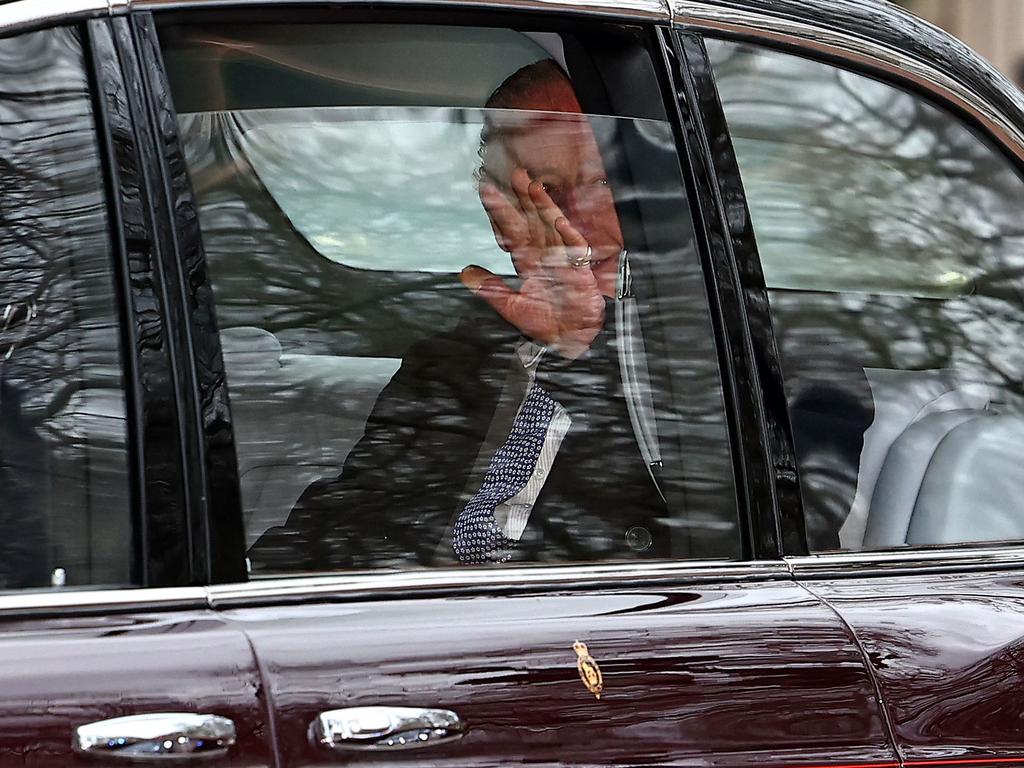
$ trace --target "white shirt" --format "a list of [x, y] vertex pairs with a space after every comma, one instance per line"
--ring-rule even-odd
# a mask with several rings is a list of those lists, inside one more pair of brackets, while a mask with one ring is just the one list
[[[563, 407], [555, 400], [554, 413], [547, 430], [541, 451], [531, 476], [520, 492], [506, 501], [496, 506], [494, 513], [495, 521], [506, 537], [518, 541], [526, 528], [532, 509], [546, 481], [560, 446], [572, 423], [572, 419]], [[523, 365], [529, 380], [516, 414], [516, 418], [534, 382], [538, 365], [546, 351], [545, 347], [528, 340], [522, 342], [517, 348], [516, 353]]]

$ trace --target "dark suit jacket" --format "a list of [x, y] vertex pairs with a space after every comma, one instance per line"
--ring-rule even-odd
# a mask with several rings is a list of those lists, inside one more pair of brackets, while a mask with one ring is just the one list
[[[525, 389], [526, 374], [514, 351], [522, 336], [481, 304], [480, 311], [465, 319], [453, 330], [416, 343], [378, 399], [362, 437], [348, 457], [340, 475], [314, 483], [303, 493], [284, 526], [269, 529], [250, 549], [254, 571], [334, 570], [443, 565], [454, 563], [449, 531], [460, 510], [478, 489], [492, 452], [504, 442]], [[545, 354], [537, 372], [537, 380], [569, 413], [573, 421], [532, 511], [514, 561], [577, 561], [669, 556], [665, 506], [649, 476], [633, 434], [622, 393], [609, 306], [607, 327], [586, 355], [573, 362]], [[636, 526], [650, 533], [651, 545], [639, 553], [627, 545], [626, 532]], [[634, 544], [647, 538], [642, 530], [630, 537]]]
[[54, 481], [49, 452], [45, 443], [22, 411], [22, 395], [18, 388], [6, 381], [0, 381], [0, 485], [3, 489], [3, 499], [0, 503], [0, 589], [17, 589], [50, 586], [51, 559], [49, 529], [51, 511], [48, 497]]

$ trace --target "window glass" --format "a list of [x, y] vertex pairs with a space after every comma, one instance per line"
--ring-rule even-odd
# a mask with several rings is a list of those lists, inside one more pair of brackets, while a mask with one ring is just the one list
[[[257, 178], [294, 229], [324, 258], [353, 268], [389, 272], [456, 273], [469, 262], [502, 274], [513, 274], [510, 260], [498, 248], [475, 189], [483, 111], [422, 107], [332, 108], [301, 110], [252, 110], [227, 113], [189, 115], [186, 122], [189, 133], [230, 133]], [[353, 181], [373, 177], [371, 190]], [[296, 168], [318, 172], [296, 173]]]
[[0, 589], [69, 585], [123, 585], [132, 579], [132, 543], [125, 412], [110, 242], [96, 130], [78, 30], [54, 29], [0, 40], [0, 295], [0, 478], [4, 488], [0, 511]]
[[[212, 280], [231, 399], [251, 567], [255, 574], [347, 569], [738, 556], [740, 539], [722, 392], [703, 283], [671, 132], [662, 110], [608, 95], [601, 53], [561, 35], [476, 27], [287, 25], [165, 27], [161, 33]], [[621, 56], [651, 66], [633, 31], [615, 28], [605, 42]]]
[[707, 45], [744, 183], [769, 292], [792, 417], [810, 545], [813, 550], [878, 548], [1022, 539], [1024, 535], [1024, 409], [1024, 348], [1021, 344], [1024, 314], [1024, 184], [1018, 172], [992, 145], [950, 113], [909, 92], [865, 76], [788, 54], [740, 43], [710, 40]]

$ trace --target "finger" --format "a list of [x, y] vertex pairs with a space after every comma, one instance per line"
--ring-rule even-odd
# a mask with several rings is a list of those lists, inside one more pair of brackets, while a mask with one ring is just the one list
[[544, 187], [539, 181], [532, 180], [524, 167], [514, 170], [511, 181], [513, 189], [516, 193], [527, 227], [530, 246], [525, 252], [526, 260], [522, 265], [517, 263], [517, 270], [521, 274], [536, 274], [545, 267], [546, 263], [552, 256], [551, 252], [552, 246], [560, 245], [550, 229], [540, 217], [533, 201], [531, 189]]
[[530, 240], [533, 245], [540, 247], [545, 243], [546, 237], [543, 222], [539, 216], [531, 195], [530, 189], [532, 185], [543, 186], [538, 182], [533, 181], [526, 170], [518, 167], [512, 174], [512, 186], [517, 196], [520, 208], [525, 216], [529, 231]]
[[[530, 192], [539, 217], [545, 226], [546, 239], [545, 266], [564, 267], [566, 261], [574, 255], [566, 248], [567, 244], [557, 224], [561, 222], [568, 223], [559, 206], [555, 203], [546, 189], [541, 185], [531, 185]], [[575, 237], [569, 238], [574, 241], [583, 238], [573, 230]]]
[[517, 197], [520, 208], [526, 214], [536, 211], [529, 193], [529, 187], [532, 182], [528, 172], [523, 167], [517, 167], [512, 173], [510, 181], [513, 190]]
[[[541, 182], [534, 180], [528, 186], [526, 191], [530, 198], [530, 212], [527, 219], [530, 230], [531, 241], [537, 248], [537, 267], [548, 271], [551, 266], [562, 266], [566, 258], [561, 236], [550, 223], [561, 216], [561, 212], [551, 199]], [[542, 216], [542, 206], [545, 210]]]
[[481, 202], [487, 214], [498, 245], [503, 251], [510, 252], [525, 245], [528, 240], [528, 229], [524, 215], [509, 201], [508, 197], [491, 184], [481, 184], [479, 192]]
[[[586, 240], [565, 216], [559, 216], [551, 221], [551, 225], [547, 227], [550, 234], [549, 246], [545, 249], [543, 263], [546, 268], [561, 270], [571, 265], [572, 260], [586, 256], [588, 244]], [[579, 271], [583, 267], [572, 267], [572, 269]]]
[[511, 255], [514, 268], [519, 275], [525, 277], [537, 271], [539, 264], [540, 253], [539, 249], [531, 247], [533, 237], [525, 215], [507, 195], [492, 185], [481, 185], [480, 196], [500, 247]]
[[556, 203], [552, 199], [542, 184], [537, 183], [530, 186], [530, 192], [532, 200], [540, 218], [546, 225], [553, 228], [557, 220], [564, 217], [563, 213]]
[[555, 221], [553, 226], [564, 244], [563, 257], [560, 262], [552, 264], [552, 268], [557, 271], [559, 278], [564, 284], [576, 287], [589, 287], [596, 284], [596, 280], [589, 265], [574, 266], [570, 263], [570, 259], [580, 258], [586, 255], [590, 246], [582, 235], [564, 216]]
[[562, 216], [552, 222], [553, 227], [558, 233], [564, 245], [570, 248], [581, 248], [586, 249], [589, 244], [583, 236], [569, 221], [566, 217]]
[[502, 285], [507, 288], [501, 279], [488, 270], [477, 265], [468, 265], [460, 273], [459, 278], [461, 283], [474, 294], [488, 293], [496, 290], [500, 293]]
[[523, 319], [519, 317], [521, 310], [521, 304], [518, 293], [510, 287], [500, 278], [489, 271], [476, 265], [469, 265], [460, 272], [460, 280], [465, 287], [488, 303], [501, 317], [511, 324], [523, 330], [520, 325]]

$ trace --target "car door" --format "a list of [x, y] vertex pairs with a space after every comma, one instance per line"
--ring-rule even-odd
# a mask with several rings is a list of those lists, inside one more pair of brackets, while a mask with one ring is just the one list
[[[712, 19], [693, 14], [688, 49], [695, 59], [709, 62], [734, 149], [718, 170], [744, 189], [770, 300], [770, 313], [795, 436], [807, 548], [789, 550], [797, 580], [843, 615], [870, 660], [903, 762], [918, 765], [1018, 760], [1022, 752], [1019, 651], [1022, 637], [1020, 466], [1020, 261], [1024, 115], [1012, 87], [975, 56], [901, 11], [874, 9], [890, 21], [870, 40], [850, 38], [854, 25], [868, 22], [867, 11], [840, 20], [823, 39], [810, 13], [780, 37], [768, 18]], [[709, 114], [723, 115], [709, 98]]]
[[[708, 182], [690, 166], [703, 158], [674, 103], [661, 97], [682, 86], [659, 5], [578, 15], [436, 8], [368, 10], [359, 6], [223, 8], [139, 4], [133, 18], [159, 114], [176, 114], [177, 138], [166, 143], [172, 167], [188, 167], [190, 187], [175, 190], [179, 225], [200, 235], [218, 322], [192, 343], [221, 352], [231, 408], [221, 410], [221, 439], [229, 425], [237, 464], [222, 466], [214, 508], [244, 517], [249, 579], [223, 578], [209, 592], [216, 612], [246, 633], [260, 661], [281, 766], [370, 761], [492, 765], [524, 760], [548, 765], [705, 764], [753, 765], [897, 764], [863, 657], [836, 613], [793, 581], [780, 557], [772, 476], [730, 259]], [[472, 276], [485, 268], [511, 292], [537, 277], [493, 188], [526, 210], [522, 176], [500, 165], [509, 156], [538, 183], [531, 193], [547, 211], [554, 200], [576, 233], [550, 215], [545, 221], [569, 239], [547, 269], [599, 287], [612, 275], [602, 327], [578, 356], [561, 355], [562, 336], [531, 347], [544, 332], [500, 323]], [[519, 465], [503, 460], [526, 427], [531, 387], [546, 388], [554, 402], [526, 485], [492, 503], [487, 515], [501, 529], [503, 551], [460, 545], [467, 517]], [[200, 400], [226, 403], [223, 382], [210, 377]]]
[[14, 2], [0, 9], [2, 171], [0, 177], [3, 360], [0, 364], [0, 468], [3, 477], [0, 616], [0, 765], [68, 767], [86, 755], [107, 766], [144, 758], [154, 764], [212, 758], [224, 765], [269, 766], [273, 756], [257, 664], [244, 634], [209, 609], [204, 583], [210, 576], [192, 568], [188, 496], [190, 465], [185, 453], [177, 374], [189, 369], [174, 357], [180, 330], [168, 319], [176, 285], [168, 276], [155, 232], [170, 230], [145, 167], [154, 150], [137, 118], [145, 113], [130, 34], [127, 25]]

